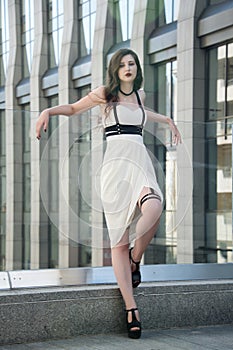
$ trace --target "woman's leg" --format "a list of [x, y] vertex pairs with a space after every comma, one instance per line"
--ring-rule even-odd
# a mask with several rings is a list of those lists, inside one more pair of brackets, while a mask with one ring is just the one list
[[[133, 293], [132, 282], [131, 267], [129, 259], [129, 254], [128, 233], [128, 229], [120, 243], [116, 246], [112, 248], [112, 263], [115, 275], [124, 301], [126, 310], [132, 309], [137, 307], [135, 299]], [[132, 322], [132, 313], [128, 313], [128, 322]], [[136, 316], [139, 321], [139, 314], [136, 310]], [[131, 330], [138, 329], [138, 327], [136, 327]]]
[[[140, 261], [144, 252], [154, 236], [159, 224], [160, 217], [162, 213], [162, 205], [161, 201], [157, 198], [152, 196], [147, 200], [141, 205], [141, 216], [137, 223], [136, 228], [136, 238], [134, 247], [131, 253], [132, 257], [134, 261]], [[140, 202], [143, 197], [147, 194], [152, 193], [150, 188], [145, 187], [142, 192], [139, 199], [139, 205], [140, 207]], [[135, 265], [132, 263], [132, 269], [135, 270]]]

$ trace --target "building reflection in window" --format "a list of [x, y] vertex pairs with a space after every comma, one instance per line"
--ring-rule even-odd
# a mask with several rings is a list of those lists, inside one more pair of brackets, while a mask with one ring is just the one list
[[207, 138], [206, 142], [208, 171], [207, 172], [206, 211], [206, 258], [207, 262], [227, 262], [232, 261], [232, 227], [231, 223], [232, 217], [231, 211], [232, 207], [232, 143], [231, 126], [233, 122], [233, 94], [232, 87], [233, 69], [232, 65], [233, 55], [233, 44], [220, 46], [209, 51], [208, 105], [208, 109], [206, 130]]
[[34, 40], [34, 2], [29, 0], [23, 0], [21, 3], [21, 22], [22, 54], [23, 65], [22, 63], [23, 74], [22, 72], [24, 78], [29, 76], [29, 73], [31, 70], [33, 54]]
[[122, 41], [125, 41], [131, 38], [132, 27], [133, 21], [134, 10], [135, 0], [119, 0], [120, 18], [121, 27], [122, 37]]
[[[91, 266], [92, 260], [91, 248], [92, 236], [91, 238], [92, 209], [90, 205], [92, 196], [91, 185], [92, 180], [91, 175], [91, 168], [90, 163], [85, 161], [85, 158], [90, 155], [91, 147], [91, 111], [87, 111], [77, 118], [75, 117], [70, 119], [70, 131], [72, 136], [73, 142], [70, 152], [70, 204], [73, 212], [77, 213], [77, 218], [76, 227], [77, 235], [75, 239], [70, 240], [70, 258], [69, 267], [76, 267]], [[77, 91], [79, 99], [87, 95], [90, 90], [90, 85], [80, 87]], [[85, 189], [85, 199], [83, 196], [83, 189]]]
[[[49, 197], [48, 195], [50, 205], [49, 210], [53, 217], [57, 215], [58, 218], [59, 206], [59, 190], [58, 186], [59, 182], [59, 158], [58, 154], [59, 144], [59, 128], [58, 130], [59, 122], [59, 116], [53, 116], [50, 121], [50, 127], [48, 131], [48, 135], [50, 142], [49, 154], [48, 169], [48, 181]], [[48, 218], [49, 222], [48, 223], [48, 268], [58, 268], [59, 253], [58, 244], [59, 246], [58, 228], [50, 218]], [[48, 107], [53, 107], [59, 104], [57, 96], [53, 96], [48, 99]]]
[[159, 22], [159, 26], [164, 26], [162, 25], [168, 24], [177, 20], [179, 8], [180, 0], [158, 0], [158, 4]]
[[79, 12], [78, 16], [79, 20], [79, 56], [82, 57], [89, 55], [91, 53], [93, 46], [94, 33], [96, 14], [96, 0], [80, 0], [79, 3]]
[[6, 190], [6, 140], [5, 136], [6, 132], [5, 117], [5, 113], [2, 109], [0, 112], [0, 271], [5, 269], [6, 244]]
[[133, 18], [134, 12], [135, 0], [116, 0], [114, 3], [113, 27], [115, 28], [114, 39], [113, 37], [114, 41], [113, 44], [120, 43], [123, 41], [126, 41], [131, 38], [132, 30]]
[[53, 68], [57, 66], [58, 66], [59, 62], [60, 55], [62, 42], [62, 38], [64, 23], [64, 13], [63, 0], [49, 0], [48, 5], [47, 11], [48, 15], [48, 48], [49, 68]]
[[30, 269], [30, 235], [31, 213], [31, 154], [30, 140], [31, 142], [30, 133], [30, 104], [25, 104], [27, 105], [23, 105], [22, 114], [22, 149], [23, 155], [22, 159], [23, 161], [22, 168], [23, 182], [22, 186], [23, 198], [23, 205], [22, 209], [23, 213], [22, 218], [22, 269]]
[[8, 6], [8, 0], [0, 0], [0, 86], [3, 86], [5, 82], [6, 73], [8, 65], [9, 51], [9, 27]]
[[[177, 188], [176, 179], [177, 175], [176, 158], [176, 151], [175, 147], [170, 148], [168, 153], [166, 148], [163, 143], [164, 141], [156, 137], [151, 141], [149, 135], [145, 135], [145, 141], [147, 145], [154, 145], [149, 147], [160, 163], [161, 167], [157, 174], [160, 186], [164, 191], [166, 206], [162, 216], [158, 232], [155, 239], [151, 243], [146, 257], [145, 262], [149, 264], [174, 264], [177, 260], [177, 237], [175, 217], [176, 212], [177, 192]], [[156, 66], [155, 71], [156, 90], [157, 100], [155, 104], [155, 110], [176, 120], [177, 108], [177, 61], [171, 61]], [[158, 124], [155, 135], [160, 135], [160, 127]], [[167, 135], [169, 140], [170, 135]], [[163, 169], [163, 174], [160, 173]], [[163, 128], [162, 135], [164, 130]]]

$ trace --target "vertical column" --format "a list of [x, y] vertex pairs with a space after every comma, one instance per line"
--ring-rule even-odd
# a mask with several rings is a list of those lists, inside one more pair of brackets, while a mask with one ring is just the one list
[[46, 13], [46, 4], [44, 0], [34, 0], [35, 31], [35, 42], [33, 56], [32, 67], [30, 79], [30, 97], [31, 119], [31, 269], [38, 269], [40, 265], [40, 234], [41, 212], [40, 187], [40, 161], [41, 145], [42, 141], [39, 142], [35, 137], [35, 128], [37, 119], [41, 110], [43, 110], [46, 106], [46, 100], [43, 98], [41, 86], [41, 79], [47, 68], [47, 37], [45, 29]]
[[[131, 41], [131, 47], [138, 53], [141, 60], [142, 66], [144, 69], [145, 84], [146, 94], [146, 102], [147, 106], [153, 108], [154, 106], [155, 89], [154, 72], [154, 66], [150, 64], [149, 60], [149, 56], [147, 53], [147, 43], [152, 31], [155, 27], [156, 23], [155, 19], [156, 17], [155, 2], [151, 1], [143, 0], [145, 1], [135, 2], [135, 14], [133, 24], [132, 36]], [[152, 127], [152, 125], [149, 126], [154, 128], [154, 122]]]
[[134, 15], [133, 19], [133, 23], [131, 41], [131, 48], [136, 51], [139, 56], [141, 60], [142, 68], [144, 65], [144, 57], [145, 51], [144, 51], [146, 23], [147, 13], [147, 0], [143, 0], [145, 1], [135, 1]]
[[[100, 0], [97, 6], [96, 17], [93, 51], [92, 52], [92, 89], [103, 84], [103, 77], [105, 76], [104, 67], [105, 67], [104, 60], [104, 50], [107, 21], [108, 0]], [[93, 178], [92, 185], [92, 266], [103, 266], [103, 249], [99, 249], [102, 247], [104, 241], [103, 228], [103, 214], [101, 208], [101, 200], [95, 189], [96, 185], [94, 176]], [[92, 161], [91, 165], [93, 174], [96, 174], [99, 167], [103, 159], [103, 136], [98, 127], [98, 120], [99, 110], [93, 108], [92, 115]]]
[[20, 54], [19, 40], [20, 30], [20, 0], [9, 0], [8, 4], [9, 16], [10, 37], [9, 38], [10, 44], [8, 70], [7, 75], [5, 88], [6, 104], [6, 233], [6, 270], [10, 270], [14, 268], [21, 268], [21, 258], [20, 260], [21, 249], [17, 249], [17, 243], [20, 243], [21, 224], [22, 204], [22, 192], [21, 188], [22, 184], [22, 173], [20, 170], [20, 151], [22, 154], [22, 149], [20, 133], [20, 129], [16, 129], [21, 126], [21, 120], [19, 111], [17, 115], [17, 101], [15, 95], [15, 85], [19, 82], [21, 73]]
[[[69, 171], [70, 167], [69, 154], [69, 122], [67, 118], [68, 117], [60, 116], [59, 121], [60, 124], [59, 129], [59, 175], [59, 224], [59, 268], [64, 268], [69, 267], [69, 232], [74, 232], [74, 227], [70, 227], [78, 223], [74, 221], [73, 215], [70, 215], [71, 209], [69, 205], [70, 188], [69, 185]], [[64, 9], [64, 23], [63, 38], [60, 61], [58, 73], [59, 73], [59, 104], [67, 104], [70, 100], [70, 93], [72, 90], [71, 85], [70, 72], [71, 68], [78, 56], [78, 18], [77, 1], [71, 0], [66, 3]]]
[[205, 91], [205, 84], [204, 80], [205, 74], [205, 58], [204, 51], [199, 48], [199, 40], [196, 35], [196, 29], [198, 17], [205, 7], [207, 2], [198, 0], [190, 2], [188, 7], [185, 0], [181, 0], [177, 28], [177, 57], [178, 65], [177, 69], [178, 87], [178, 125], [181, 131], [184, 145], [183, 147], [178, 147], [177, 152], [179, 179], [179, 183], [182, 188], [177, 204], [178, 232], [177, 263], [192, 263], [197, 261], [194, 257], [194, 252], [199, 246], [203, 246], [204, 234], [204, 167], [199, 167], [195, 164], [204, 164], [204, 131], [205, 109], [204, 101]]

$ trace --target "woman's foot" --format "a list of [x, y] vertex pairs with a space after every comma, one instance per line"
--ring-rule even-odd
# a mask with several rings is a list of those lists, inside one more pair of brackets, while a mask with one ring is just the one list
[[126, 310], [126, 320], [128, 333], [128, 337], [133, 339], [137, 339], [140, 338], [141, 334], [141, 323], [139, 320], [138, 308], [133, 308], [132, 309]]
[[132, 257], [132, 252], [133, 248], [132, 247], [129, 251], [129, 258], [131, 263], [132, 269], [132, 284], [133, 288], [136, 288], [141, 282], [141, 277], [140, 268], [140, 261], [134, 261], [134, 259]]

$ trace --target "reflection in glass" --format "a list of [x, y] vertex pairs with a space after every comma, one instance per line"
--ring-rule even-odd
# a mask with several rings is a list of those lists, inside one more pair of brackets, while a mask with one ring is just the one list
[[158, 0], [158, 4], [159, 22], [159, 26], [164, 26], [162, 25], [168, 24], [177, 20], [178, 16], [179, 7], [180, 3], [180, 0]]
[[96, 14], [96, 0], [83, 0], [79, 2], [79, 46], [80, 56], [83, 57], [90, 54], [93, 47], [94, 33]]
[[6, 248], [6, 192], [6, 141], [5, 136], [6, 132], [5, 117], [5, 113], [4, 111], [0, 111], [0, 271], [5, 270]]
[[31, 70], [33, 54], [34, 42], [34, 2], [29, 0], [23, 0], [21, 4], [21, 31], [22, 39], [23, 67], [22, 65], [23, 71], [23, 77], [28, 77]]
[[208, 122], [206, 127], [207, 141], [206, 147], [207, 153], [207, 181], [206, 204], [206, 258], [207, 262], [228, 262], [232, 261], [232, 230], [231, 225], [232, 211], [232, 143], [231, 126], [233, 119], [225, 116], [232, 116], [232, 88], [231, 90], [232, 74], [231, 64], [232, 58], [232, 44], [217, 47], [209, 51], [209, 76], [208, 89], [209, 93], [208, 104]]
[[5, 82], [5, 78], [8, 65], [9, 51], [9, 27], [8, 6], [8, 0], [0, 0], [0, 86], [4, 85]]
[[211, 121], [211, 119], [217, 119], [224, 116], [225, 88], [225, 65], [226, 47], [222, 46], [214, 50], [210, 50], [209, 55], [209, 100], [208, 117]]
[[119, 0], [120, 18], [121, 28], [122, 36], [121, 40], [124, 41], [125, 41], [131, 38], [132, 26], [133, 22], [134, 8], [135, 0]]
[[[49, 211], [53, 214], [58, 215], [59, 207], [59, 200], [58, 195], [59, 191], [58, 187], [59, 181], [59, 160], [58, 156], [59, 142], [59, 133], [58, 129], [59, 123], [59, 116], [53, 116], [50, 121], [48, 135], [50, 142], [49, 152], [48, 157], [48, 189], [49, 193], [48, 198], [50, 204]], [[58, 254], [59, 250], [58, 246], [59, 244], [58, 231], [58, 227], [48, 218], [48, 254], [47, 258], [48, 260], [48, 266], [46, 267], [54, 268], [58, 267]], [[52, 107], [58, 105], [58, 97], [54, 96], [49, 98], [49, 107]]]
[[[164, 146], [157, 140], [155, 140], [155, 147], [154, 151], [165, 172], [165, 191], [166, 209], [163, 214], [159, 230], [155, 240], [155, 246], [159, 247], [159, 255], [157, 249], [154, 254], [156, 257], [156, 261], [151, 261], [151, 263], [176, 263], [177, 255], [177, 235], [175, 218], [177, 198], [177, 186], [176, 179], [177, 175], [176, 156], [176, 151], [175, 147], [169, 149], [167, 153]], [[156, 71], [156, 87], [158, 99], [155, 109], [160, 113], [169, 116], [174, 119], [176, 119], [177, 111], [177, 61], [171, 61], [157, 66]]]
[[229, 116], [233, 116], [233, 43], [227, 46], [227, 115]]
[[30, 140], [31, 142], [30, 135], [30, 105], [28, 104], [23, 106], [22, 111], [22, 156], [23, 154], [22, 170], [23, 182], [22, 186], [23, 200], [23, 206], [22, 211], [23, 209], [22, 222], [22, 269], [30, 269], [30, 234], [31, 212], [31, 163]]
[[[90, 206], [92, 193], [91, 188], [91, 168], [90, 163], [84, 161], [88, 154], [90, 154], [91, 148], [91, 116], [90, 111], [88, 111], [79, 116], [71, 118], [70, 123], [70, 130], [72, 141], [72, 146], [70, 150], [70, 157], [69, 161], [70, 173], [70, 204], [74, 212], [77, 213], [77, 217], [80, 218], [75, 224], [77, 233], [76, 242], [70, 240], [70, 267], [85, 266], [91, 266], [92, 256], [90, 243], [92, 239], [91, 236], [91, 215], [92, 211]], [[90, 90], [90, 85], [84, 86], [78, 89], [78, 99], [79, 99], [87, 95]], [[83, 197], [81, 189], [85, 188], [85, 199]]]
[[49, 57], [49, 68], [52, 68], [58, 66], [59, 62], [60, 55], [62, 42], [62, 38], [64, 22], [64, 9], [63, 0], [49, 0], [48, 5], [47, 11], [48, 21], [48, 35]]

